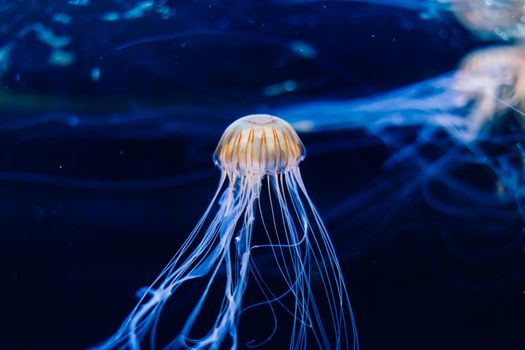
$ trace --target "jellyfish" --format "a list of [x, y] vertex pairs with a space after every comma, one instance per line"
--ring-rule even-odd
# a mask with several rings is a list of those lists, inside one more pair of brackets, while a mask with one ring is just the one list
[[[525, 38], [525, 29], [523, 16], [525, 8], [525, 0], [345, 0], [349, 3], [362, 3], [390, 7], [396, 7], [402, 9], [419, 13], [421, 19], [432, 19], [452, 13], [459, 23], [479, 38], [487, 40], [500, 39], [504, 40], [521, 39]], [[312, 3], [316, 0], [273, 0], [277, 3], [292, 4]]]
[[491, 39], [495, 37], [499, 37], [506, 40], [514, 38], [522, 38], [525, 34], [523, 24], [523, 18], [525, 5], [525, 1], [521, 0], [499, 0], [495, 1], [477, 0], [451, 0], [451, 7], [452, 11], [461, 24], [477, 35], [483, 38]]
[[[382, 157], [380, 163], [367, 163], [367, 158], [359, 156], [362, 168], [375, 167], [370, 176], [356, 188], [333, 202], [333, 207], [323, 211], [324, 220], [329, 222], [338, 245], [346, 247], [339, 258], [348, 258], [355, 251], [363, 252], [408, 227], [418, 225], [417, 212], [410, 216], [405, 208], [417, 200], [420, 206], [428, 207], [440, 217], [449, 217], [459, 221], [475, 220], [480, 230], [474, 234], [494, 238], [495, 243], [481, 256], [495, 256], [504, 251], [501, 246], [502, 237], [508, 238], [509, 246], [516, 247], [522, 240], [521, 228], [525, 220], [525, 135], [523, 110], [525, 101], [525, 48], [521, 45], [499, 45], [474, 51], [465, 57], [454, 71], [385, 93], [353, 99], [328, 99], [292, 104], [274, 109], [271, 113], [287, 115], [290, 123], [301, 132], [335, 134], [309, 146], [310, 155], [343, 150], [349, 154], [377, 154]], [[346, 143], [341, 140], [348, 135], [352, 135], [351, 142]], [[355, 233], [350, 237], [347, 232]]]
[[394, 127], [410, 127], [417, 126], [427, 129], [429, 135], [443, 130], [460, 143], [471, 143], [490, 136], [492, 128], [513, 113], [518, 116], [517, 120], [521, 123], [524, 115], [522, 110], [525, 105], [525, 47], [521, 45], [499, 45], [477, 50], [466, 56], [454, 71], [389, 92], [351, 100], [321, 100], [299, 103], [277, 108], [271, 112], [287, 114], [292, 125], [302, 132], [317, 132], [343, 129], [364, 129], [389, 143], [387, 129]]
[[456, 92], [458, 104], [463, 106], [472, 105], [466, 121], [467, 127], [467, 133], [463, 135], [466, 139], [473, 139], [479, 136], [483, 129], [494, 125], [501, 120], [503, 115], [508, 115], [508, 111], [514, 111], [519, 116], [518, 120], [523, 123], [525, 100], [525, 50], [524, 46], [498, 46], [476, 51], [468, 55], [460, 65], [451, 88]]
[[422, 18], [430, 18], [442, 13], [451, 12], [455, 16], [459, 23], [481, 39], [491, 40], [496, 39], [510, 40], [511, 39], [522, 39], [525, 35], [525, 29], [523, 19], [525, 7], [525, 1], [521, 0], [442, 0], [408, 1], [362, 0], [357, 0], [364, 2], [389, 6], [393, 6], [421, 12]]
[[[169, 300], [177, 303], [178, 293], [186, 287], [195, 298], [190, 308], [183, 296], [177, 309], [178, 333], [161, 346], [165, 349], [211, 349], [244, 347], [240, 340], [238, 326], [254, 319], [244, 315], [260, 308], [269, 308], [274, 320], [274, 326], [266, 338], [259, 340], [252, 339], [246, 343], [246, 347], [256, 347], [271, 341], [278, 329], [277, 315], [283, 314], [288, 321], [289, 349], [341, 349], [358, 348], [357, 332], [348, 292], [335, 250], [323, 221], [307, 193], [298, 165], [305, 156], [304, 147], [296, 132], [286, 121], [274, 116], [260, 114], [243, 117], [231, 124], [224, 133], [215, 152], [214, 161], [222, 172], [217, 190], [204, 214], [178, 251], [150, 286], [140, 293], [140, 300], [113, 336], [94, 348], [99, 349], [139, 349], [146, 343], [148, 348], [157, 348], [158, 342], [159, 317]], [[254, 300], [248, 304], [243, 298], [251, 286], [255, 287]], [[270, 281], [265, 274], [272, 265], [279, 280]], [[214, 303], [214, 295], [218, 290], [221, 297]], [[205, 315], [215, 309], [211, 318]], [[187, 309], [187, 314], [178, 314]]]

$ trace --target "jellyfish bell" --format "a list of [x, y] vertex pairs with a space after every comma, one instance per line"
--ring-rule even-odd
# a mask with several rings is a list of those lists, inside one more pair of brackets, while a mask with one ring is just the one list
[[244, 117], [237, 120], [228, 127], [221, 138], [218, 146], [214, 155], [215, 164], [229, 174], [251, 172], [262, 174], [273, 174], [289, 170], [297, 166], [304, 157], [304, 147], [296, 132], [289, 123], [275, 116], [258, 114]]
[[525, 106], [525, 46], [499, 46], [476, 51], [470, 54], [462, 61], [454, 78], [452, 89], [456, 92], [457, 104], [461, 106], [468, 106], [466, 122], [466, 139], [476, 139], [483, 130], [490, 130], [501, 121], [503, 116], [514, 114], [518, 116], [518, 120], [522, 123], [525, 115], [523, 111]]
[[[459, 92], [470, 98], [477, 96], [482, 99], [491, 97], [500, 99], [512, 105], [519, 105], [525, 101], [525, 47], [519, 46], [498, 46], [473, 52], [464, 58], [459, 67], [457, 74], [454, 88]], [[494, 106], [495, 109], [505, 109], [509, 107], [501, 103]]]
[[496, 36], [506, 40], [511, 39], [521, 38], [525, 36], [525, 28], [522, 22], [522, 18], [524, 14], [525, 0], [495, 0], [491, 1], [483, 0], [451, 0], [451, 7], [454, 14], [460, 23], [468, 29], [483, 38], [492, 39]]
[[[358, 349], [357, 331], [344, 278], [327, 231], [305, 188], [298, 166], [304, 156], [304, 147], [296, 132], [285, 120], [269, 115], [249, 115], [231, 124], [222, 135], [214, 156], [215, 163], [222, 170], [218, 188], [203, 216], [173, 258], [146, 291], [141, 293], [139, 302], [112, 337], [95, 348], [100, 349], [140, 349], [148, 338], [148, 348], [159, 346], [158, 332], [160, 315], [167, 302], [182, 302], [187, 309], [189, 303], [178, 299], [184, 289], [197, 298], [191, 305], [190, 310], [177, 315], [182, 324], [160, 347], [166, 349], [209, 349], [254, 347], [271, 341], [280, 330], [276, 323], [286, 323], [290, 349]], [[258, 308], [270, 309], [274, 325], [270, 333], [261, 339], [241, 344], [238, 332], [238, 323], [254, 322], [254, 318], [241, 316]], [[267, 268], [260, 268], [256, 253], [262, 254], [271, 260], [274, 271], [270, 284]], [[249, 278], [260, 299], [248, 304], [245, 296]], [[216, 303], [210, 295], [222, 291], [222, 301]], [[258, 329], [262, 323], [255, 319]], [[189, 281], [201, 281], [197, 285]]]

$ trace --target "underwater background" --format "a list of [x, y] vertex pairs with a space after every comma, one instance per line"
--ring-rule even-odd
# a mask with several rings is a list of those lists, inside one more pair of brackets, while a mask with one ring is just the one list
[[[271, 113], [295, 123], [308, 153], [301, 166], [304, 182], [332, 237], [349, 290], [362, 349], [525, 349], [525, 233], [520, 199], [507, 200], [521, 189], [521, 163], [514, 147], [520, 140], [489, 146], [491, 156], [511, 159], [501, 172], [517, 184], [509, 190], [491, 168], [447, 153], [457, 145], [446, 132], [435, 132], [420, 145], [421, 125], [399, 125], [371, 132], [362, 120], [362, 127], [344, 125], [315, 129], [317, 113], [311, 103], [336, 119], [343, 112], [330, 101], [366, 101], [453, 72], [466, 55], [480, 48], [512, 43], [514, 39], [476, 36], [458, 21], [445, 1], [159, 1], [89, 0], [45, 1], [0, 1], [0, 266], [1, 274], [0, 349], [86, 349], [111, 335], [136, 303], [136, 292], [155, 278], [197, 223], [216, 189], [220, 174], [211, 157], [224, 129], [238, 117], [254, 113]], [[416, 180], [446, 152], [455, 162], [453, 187], [450, 181], [428, 185]], [[278, 338], [260, 348], [288, 349], [287, 339]], [[511, 119], [498, 131], [505, 136], [513, 132], [516, 123]], [[408, 156], [392, 161], [399, 150], [412, 149]], [[270, 332], [262, 327], [248, 330], [263, 337]], [[450, 176], [445, 168], [439, 168], [432, 178]], [[430, 84], [420, 91], [432, 95], [434, 87]]]

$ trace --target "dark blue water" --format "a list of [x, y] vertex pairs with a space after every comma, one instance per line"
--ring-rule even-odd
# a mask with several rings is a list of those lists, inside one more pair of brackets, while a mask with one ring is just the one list
[[[0, 266], [1, 275], [0, 349], [85, 349], [112, 334], [136, 302], [135, 292], [153, 280], [192, 229], [209, 202], [221, 173], [212, 165], [212, 154], [225, 127], [239, 116], [318, 100], [364, 98], [453, 71], [466, 53], [493, 43], [479, 40], [462, 27], [448, 11], [339, 1], [288, 2], [238, 1], [5, 1], [0, 4]], [[384, 164], [397, 151], [363, 129], [340, 129], [300, 134], [308, 152], [302, 168], [303, 178], [331, 233], [348, 284], [363, 349], [523, 349], [525, 345], [525, 265], [523, 225], [520, 201], [471, 201], [458, 190], [432, 184], [433, 195], [453, 209], [430, 202], [422, 184], [412, 180], [423, 171], [415, 161], [436, 159], [454, 144], [442, 133], [417, 154], [392, 167]], [[498, 180], [488, 167], [467, 162], [456, 169], [464, 187], [490, 191]], [[421, 130], [412, 126], [388, 131], [410, 145]], [[518, 157], [512, 145], [499, 145], [488, 152]], [[283, 335], [265, 348], [286, 349], [288, 339]], [[245, 324], [241, 318], [241, 335], [260, 331]], [[505, 135], [512, 126], [502, 126]]]

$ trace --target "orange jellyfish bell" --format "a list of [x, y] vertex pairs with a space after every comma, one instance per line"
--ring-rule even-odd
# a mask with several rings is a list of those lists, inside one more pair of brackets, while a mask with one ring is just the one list
[[280, 173], [295, 167], [305, 156], [304, 146], [292, 126], [284, 120], [274, 116], [263, 114], [254, 114], [239, 119], [232, 123], [225, 131], [220, 140], [214, 155], [215, 164], [229, 174], [235, 173], [246, 174], [244, 173], [273, 174]]

